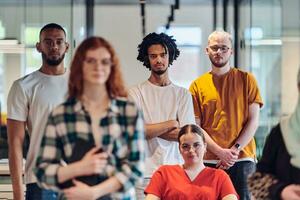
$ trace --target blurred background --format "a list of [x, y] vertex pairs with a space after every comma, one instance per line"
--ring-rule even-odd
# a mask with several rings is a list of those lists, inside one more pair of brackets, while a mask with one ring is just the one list
[[[300, 61], [300, 0], [139, 0], [0, 0], [0, 116], [0, 175], [2, 166], [7, 166], [6, 105], [7, 95], [13, 81], [41, 67], [41, 56], [35, 48], [40, 28], [47, 23], [54, 22], [60, 24], [65, 28], [71, 48], [65, 60], [68, 67], [76, 46], [85, 38], [92, 35], [103, 36], [113, 44], [121, 60], [123, 74], [128, 87], [148, 79], [149, 71], [136, 60], [137, 54], [137, 46], [141, 41], [144, 35], [150, 32], [165, 32], [174, 36], [181, 51], [181, 56], [170, 68], [170, 75], [173, 82], [187, 88], [193, 80], [210, 69], [210, 63], [205, 53], [208, 35], [215, 29], [223, 29], [233, 34], [235, 55], [231, 59], [232, 66], [252, 72], [256, 78], [265, 104], [261, 111], [260, 124], [256, 134], [257, 150], [260, 156], [266, 135], [281, 117], [292, 112], [297, 100], [296, 76]], [[6, 170], [0, 178], [0, 182], [9, 183], [9, 174]]]

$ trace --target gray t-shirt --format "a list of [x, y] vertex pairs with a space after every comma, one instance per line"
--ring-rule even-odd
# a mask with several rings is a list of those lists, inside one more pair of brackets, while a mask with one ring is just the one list
[[25, 184], [36, 183], [36, 179], [33, 173], [33, 170], [39, 150], [42, 137], [44, 133], [44, 129], [48, 119], [48, 116], [53, 109], [58, 105], [62, 103], [66, 100], [68, 88], [68, 83], [69, 71], [61, 75], [47, 75], [39, 71], [36, 71], [19, 79], [14, 82], [10, 90], [7, 101], [7, 118], [19, 121], [25, 122], [30, 136], [30, 145], [26, 159], [25, 170]]

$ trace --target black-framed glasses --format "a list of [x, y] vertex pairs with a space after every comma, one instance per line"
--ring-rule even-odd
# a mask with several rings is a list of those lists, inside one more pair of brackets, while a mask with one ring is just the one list
[[212, 51], [216, 53], [217, 52], [220, 50], [221, 53], [227, 53], [230, 48], [231, 47], [223, 46], [209, 46], [209, 47]]
[[202, 145], [200, 142], [196, 142], [191, 145], [187, 144], [184, 144], [186, 143], [181, 144], [181, 148], [182, 150], [187, 152], [188, 150], [189, 152], [192, 147], [195, 151], [200, 149]]

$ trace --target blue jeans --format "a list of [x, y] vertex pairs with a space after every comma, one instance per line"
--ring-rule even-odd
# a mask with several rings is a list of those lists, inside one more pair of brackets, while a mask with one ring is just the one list
[[[232, 167], [227, 170], [225, 170], [230, 177], [235, 189], [238, 194], [240, 198], [240, 200], [249, 200], [251, 199], [251, 195], [248, 189], [247, 183], [247, 179], [249, 175], [255, 172], [256, 168], [256, 166], [254, 162], [248, 161], [239, 161], [241, 162], [236, 162]], [[211, 164], [205, 163], [206, 166], [215, 168], [216, 165], [215, 164]]]
[[40, 188], [36, 183], [26, 184], [26, 200], [56, 200], [58, 198], [58, 194], [56, 192], [49, 190], [47, 190]]

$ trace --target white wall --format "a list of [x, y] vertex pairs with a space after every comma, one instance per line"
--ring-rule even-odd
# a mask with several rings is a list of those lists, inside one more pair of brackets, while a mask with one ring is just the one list
[[[140, 13], [140, 9], [138, 5], [125, 5], [123, 6], [96, 6], [95, 11], [95, 34], [104, 37], [111, 42], [117, 51], [121, 61], [124, 78], [128, 86], [131, 86], [147, 79], [149, 75], [149, 71], [139, 62], [136, 60], [137, 54], [137, 46], [143, 40]], [[180, 9], [175, 11], [175, 21], [174, 25], [197, 26], [202, 29], [202, 40], [205, 48], [208, 35], [212, 30], [212, 8], [209, 6], [181, 6]], [[164, 26], [167, 22], [167, 18], [170, 14], [170, 7], [167, 5], [146, 5], [146, 29], [147, 33], [156, 31], [159, 26]], [[203, 49], [201, 56], [201, 67], [203, 67], [203, 71], [207, 71], [210, 66]]]

